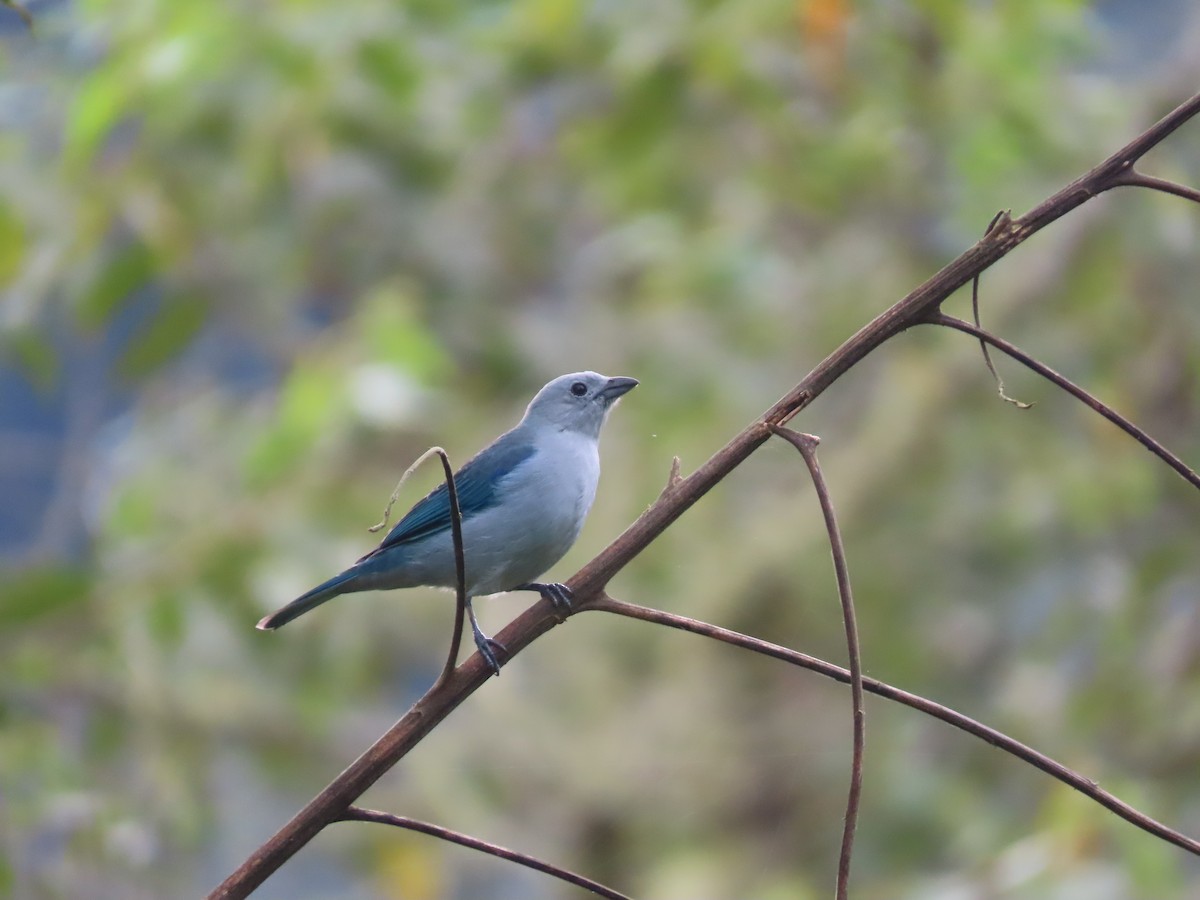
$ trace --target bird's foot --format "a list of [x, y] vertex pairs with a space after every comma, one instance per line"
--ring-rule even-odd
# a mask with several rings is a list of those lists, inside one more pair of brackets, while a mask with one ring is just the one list
[[531, 590], [536, 591], [553, 606], [559, 622], [563, 622], [572, 609], [573, 594], [570, 588], [562, 583], [539, 583], [533, 582], [517, 586], [515, 590]]
[[472, 616], [471, 625], [476, 646], [478, 651], [495, 674], [499, 677], [501, 667], [495, 651], [508, 655], [508, 651], [504, 644], [485, 635]]

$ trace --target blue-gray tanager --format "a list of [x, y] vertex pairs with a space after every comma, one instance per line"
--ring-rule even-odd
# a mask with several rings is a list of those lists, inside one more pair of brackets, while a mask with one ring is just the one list
[[[462, 518], [467, 609], [477, 648], [495, 672], [500, 672], [494, 649], [504, 649], [481, 632], [471, 604], [471, 597], [513, 590], [536, 590], [561, 610], [570, 607], [570, 593], [564, 584], [541, 584], [535, 580], [564, 556], [576, 539], [593, 502], [600, 473], [598, 443], [600, 430], [616, 400], [639, 383], [628, 377], [608, 377], [589, 371], [560, 376], [543, 387], [532, 400], [519, 424], [470, 459], [454, 476]], [[442, 483], [414, 506], [389, 532], [380, 545], [346, 570], [314, 588], [257, 623], [260, 630], [275, 629], [332, 598], [345, 593], [420, 586], [455, 587], [457, 583], [447, 486]]]

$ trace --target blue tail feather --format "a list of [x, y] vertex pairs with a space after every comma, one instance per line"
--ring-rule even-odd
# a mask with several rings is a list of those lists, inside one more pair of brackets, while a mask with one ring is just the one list
[[333, 577], [307, 592], [258, 622], [256, 627], [260, 630], [272, 630], [280, 627], [325, 602], [341, 594], [364, 589], [356, 586], [354, 582], [361, 573], [352, 568]]

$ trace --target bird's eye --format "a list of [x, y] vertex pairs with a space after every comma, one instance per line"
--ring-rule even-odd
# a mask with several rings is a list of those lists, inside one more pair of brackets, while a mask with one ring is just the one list
[[571, 392], [574, 396], [579, 397], [586, 395], [588, 389], [585, 383], [577, 381], [571, 385]]

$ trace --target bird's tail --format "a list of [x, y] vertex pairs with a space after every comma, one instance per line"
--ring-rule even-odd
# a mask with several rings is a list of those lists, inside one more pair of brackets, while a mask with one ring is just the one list
[[353, 584], [361, 573], [352, 568], [322, 583], [258, 622], [256, 628], [260, 630], [272, 630], [280, 627], [325, 602], [341, 594], [364, 589]]

